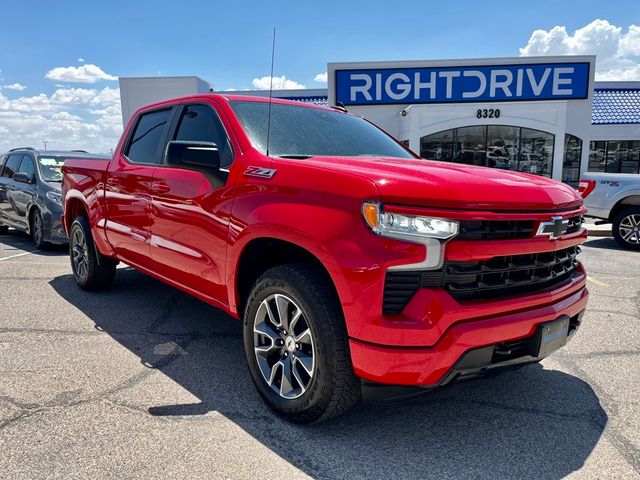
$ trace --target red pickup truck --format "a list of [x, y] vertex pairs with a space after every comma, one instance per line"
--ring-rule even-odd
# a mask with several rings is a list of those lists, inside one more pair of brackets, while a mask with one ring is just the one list
[[71, 159], [63, 166], [64, 225], [69, 236], [72, 272], [82, 289], [106, 288], [113, 281], [118, 260], [189, 293], [242, 320], [247, 363], [257, 390], [272, 409], [291, 421], [305, 424], [338, 415], [363, 397], [402, 395], [537, 361], [564, 345], [579, 327], [588, 298], [585, 271], [576, 258], [587, 234], [582, 225], [583, 206], [580, 195], [568, 186], [534, 175], [421, 159], [368, 121], [340, 110], [282, 100], [210, 94], [177, 99], [144, 107], [133, 116], [110, 161]]

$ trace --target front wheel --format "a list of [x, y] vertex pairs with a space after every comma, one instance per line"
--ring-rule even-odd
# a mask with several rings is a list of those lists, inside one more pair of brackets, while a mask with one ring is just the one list
[[630, 207], [618, 213], [613, 220], [612, 225], [612, 231], [614, 238], [620, 246], [627, 249], [640, 250], [640, 207]]
[[39, 210], [35, 209], [34, 210], [31, 216], [30, 228], [31, 230], [31, 236], [34, 244], [37, 249], [44, 249], [47, 245], [44, 239], [44, 224], [43, 220], [42, 215]]
[[73, 275], [76, 282], [80, 287], [86, 290], [97, 290], [107, 288], [111, 284], [115, 274], [117, 263], [114, 259], [101, 255], [94, 245], [93, 239], [88, 221], [85, 217], [81, 216], [76, 218], [72, 224], [71, 228], [69, 244], [69, 250]]
[[251, 376], [261, 396], [275, 412], [292, 422], [306, 424], [324, 420], [338, 415], [349, 409], [358, 401], [360, 394], [359, 382], [353, 371], [349, 353], [347, 333], [340, 304], [325, 275], [317, 269], [305, 264], [282, 265], [271, 269], [261, 276], [253, 287], [244, 315], [244, 346]]

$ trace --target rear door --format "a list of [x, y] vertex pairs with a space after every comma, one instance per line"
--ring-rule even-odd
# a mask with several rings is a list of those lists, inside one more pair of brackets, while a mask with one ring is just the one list
[[12, 193], [15, 187], [15, 183], [13, 180], [13, 174], [18, 171], [22, 160], [23, 154], [18, 154], [14, 153], [9, 155], [2, 170], [2, 174], [0, 178], [0, 222], [6, 225], [17, 227], [15, 218], [16, 218], [14, 201], [12, 197]]
[[155, 170], [151, 193], [152, 211], [152, 230], [151, 249], [156, 271], [162, 275], [216, 299], [226, 300], [226, 285], [224, 268], [228, 241], [228, 230], [232, 199], [229, 193], [229, 170], [239, 149], [232, 146], [233, 141], [224, 125], [220, 115], [210, 103], [187, 104], [179, 107], [169, 140], [213, 142], [217, 145], [220, 156], [220, 170], [213, 172], [209, 169], [187, 169], [162, 164]]
[[150, 252], [149, 248], [151, 233], [150, 202], [150, 186], [156, 166], [161, 162], [163, 146], [165, 142], [172, 111], [171, 107], [157, 110], [143, 112], [138, 118], [136, 124], [130, 133], [124, 148], [109, 166], [105, 188], [107, 211], [107, 219], [105, 225], [106, 235], [118, 258], [128, 263], [145, 268], [151, 268]]

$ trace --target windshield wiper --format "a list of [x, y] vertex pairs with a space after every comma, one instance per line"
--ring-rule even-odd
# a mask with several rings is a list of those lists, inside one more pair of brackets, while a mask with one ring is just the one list
[[284, 154], [282, 155], [277, 155], [276, 157], [280, 158], [295, 159], [307, 159], [312, 157], [314, 155], [296, 154]]

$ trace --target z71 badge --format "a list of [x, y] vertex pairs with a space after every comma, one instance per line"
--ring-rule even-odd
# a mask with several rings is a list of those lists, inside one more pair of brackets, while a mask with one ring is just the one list
[[244, 173], [245, 176], [251, 176], [260, 178], [269, 179], [273, 177], [277, 171], [276, 169], [251, 166], [248, 166]]

